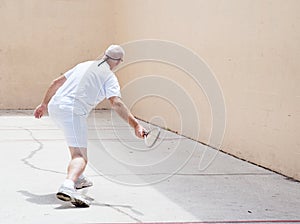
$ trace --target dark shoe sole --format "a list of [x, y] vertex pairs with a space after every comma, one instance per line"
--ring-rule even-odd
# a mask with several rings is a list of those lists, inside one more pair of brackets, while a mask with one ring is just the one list
[[90, 205], [85, 202], [79, 199], [73, 198], [73, 200], [71, 202], [74, 206], [82, 208], [85, 208], [90, 207], [88, 206]]
[[89, 186], [76, 187], [76, 186], [74, 187], [78, 190], [90, 187], [94, 186], [93, 185], [87, 185]]
[[71, 201], [72, 199], [70, 196], [64, 193], [60, 192], [59, 191], [56, 195], [57, 198], [63, 201]]
[[63, 201], [67, 202], [71, 202], [74, 206], [78, 207], [83, 208], [89, 207], [89, 204], [84, 201], [80, 199], [76, 198], [73, 197], [73, 199], [70, 195], [60, 192], [59, 191], [56, 195], [57, 198]]

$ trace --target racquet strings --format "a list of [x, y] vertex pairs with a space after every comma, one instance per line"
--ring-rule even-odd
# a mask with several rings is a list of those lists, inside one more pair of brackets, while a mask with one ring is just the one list
[[159, 137], [160, 133], [160, 129], [159, 128], [155, 128], [151, 130], [147, 133], [146, 132], [145, 138], [145, 142], [146, 146], [151, 147], [155, 144]]

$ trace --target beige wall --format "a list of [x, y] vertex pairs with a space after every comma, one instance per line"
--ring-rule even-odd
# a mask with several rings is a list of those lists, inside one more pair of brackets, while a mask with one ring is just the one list
[[7, 109], [32, 108], [39, 102], [44, 91], [51, 81], [69, 68], [79, 62], [97, 57], [112, 40], [113, 32], [106, 19], [110, 17], [111, 1], [99, 0], [87, 0], [83, 1], [73, 0], [68, 1], [56, 0], [0, 0], [0, 25], [1, 29], [0, 42], [0, 109]]
[[[222, 88], [225, 100], [227, 112], [226, 121], [227, 125], [222, 150], [242, 158], [293, 177], [300, 180], [300, 87], [300, 65], [299, 61], [300, 51], [300, 1], [282, 0], [229, 0], [225, 1], [217, 0], [192, 0], [184, 1], [162, 0], [136, 1], [119, 0], [115, 35], [116, 40], [121, 43], [139, 39], [150, 38], [168, 40], [178, 43], [194, 51], [205, 60], [214, 73]], [[144, 65], [134, 65], [119, 72], [122, 85], [142, 74], [162, 74], [188, 87], [189, 83], [181, 81], [180, 71], [166, 65], [150, 66]], [[201, 132], [199, 140], [207, 143], [209, 137], [211, 124], [207, 100], [202, 97], [203, 93], [195, 88], [189, 88], [200, 115]], [[172, 119], [178, 115], [170, 110], [161, 110], [159, 115], [164, 117], [171, 129], [176, 130], [180, 128], [179, 120]], [[149, 119], [158, 112], [149, 113], [145, 108], [149, 107], [146, 100], [144, 104], [140, 103], [132, 110], [139, 116]], [[184, 133], [189, 136], [193, 134], [191, 130]]]
[[[222, 89], [226, 105], [226, 129], [221, 149], [234, 155], [300, 180], [300, 142], [299, 138], [300, 110], [299, 74], [300, 70], [299, 60], [300, 48], [300, 2], [296, 0], [186, 0], [117, 0], [113, 1], [89, 0], [83, 1], [71, 0], [67, 1], [35, 0], [22, 1], [12, 0], [0, 0], [0, 22], [1, 26], [0, 47], [0, 109], [33, 108], [39, 101], [46, 87], [53, 78], [80, 61], [95, 58], [109, 44], [113, 42], [124, 43], [141, 39], [159, 39], [173, 41], [197, 53], [211, 68]], [[183, 129], [183, 134], [196, 138], [203, 142], [208, 143], [212, 122], [212, 118], [209, 101], [191, 80], [183, 79], [184, 73], [173, 66], [151, 62], [129, 65], [117, 72], [123, 89], [135, 78], [156, 74], [181, 84], [183, 89], [187, 89], [198, 111], [201, 128], [200, 136], [195, 135], [192, 130]], [[189, 117], [189, 111], [180, 117], [173, 105], [162, 99], [154, 101], [148, 98], [132, 106], [133, 113], [144, 119], [150, 119], [157, 114], [163, 118], [166, 126], [176, 131], [180, 130], [182, 117]], [[157, 105], [158, 110], [149, 108], [153, 103]], [[131, 96], [124, 95], [125, 102]]]

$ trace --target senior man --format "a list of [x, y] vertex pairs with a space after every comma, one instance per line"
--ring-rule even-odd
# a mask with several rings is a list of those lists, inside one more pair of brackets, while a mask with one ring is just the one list
[[112, 70], [122, 62], [125, 53], [122, 47], [118, 45], [112, 45], [107, 48], [103, 57], [101, 60], [89, 61], [81, 63], [53, 81], [47, 91], [40, 105], [38, 105], [34, 112], [35, 118], [40, 118], [48, 111], [49, 115], [56, 124], [63, 132], [68, 145], [71, 156], [67, 171], [67, 176], [56, 194], [57, 198], [64, 201], [69, 201], [77, 207], [87, 207], [91, 204], [76, 189], [92, 186], [92, 182], [86, 178], [83, 174], [88, 161], [87, 156], [87, 118], [91, 110], [100, 102], [106, 98], [118, 115], [128, 122], [130, 126], [134, 129], [137, 137], [143, 138], [146, 132], [143, 126], [141, 126], [121, 99], [120, 88], [118, 81]]

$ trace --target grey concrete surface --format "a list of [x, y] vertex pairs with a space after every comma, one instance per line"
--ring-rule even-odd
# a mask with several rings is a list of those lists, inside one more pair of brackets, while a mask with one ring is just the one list
[[107, 223], [169, 222], [231, 223], [291, 223], [300, 222], [300, 184], [285, 177], [222, 153], [196, 142], [164, 130], [156, 147], [151, 149], [146, 148], [142, 140], [135, 138], [132, 131], [126, 124], [109, 111], [98, 111], [92, 114], [89, 120], [89, 165], [85, 173], [94, 183], [93, 187], [80, 190], [83, 194], [90, 198], [92, 204], [90, 208], [75, 208], [71, 204], [59, 201], [55, 197], [56, 191], [66, 175], [66, 168], [69, 157], [65, 141], [62, 134], [54, 125], [47, 116], [38, 121], [31, 116], [32, 111], [0, 111], [0, 146], [1, 154], [0, 161], [2, 173], [1, 178], [1, 189], [0, 224], [27, 223]]

